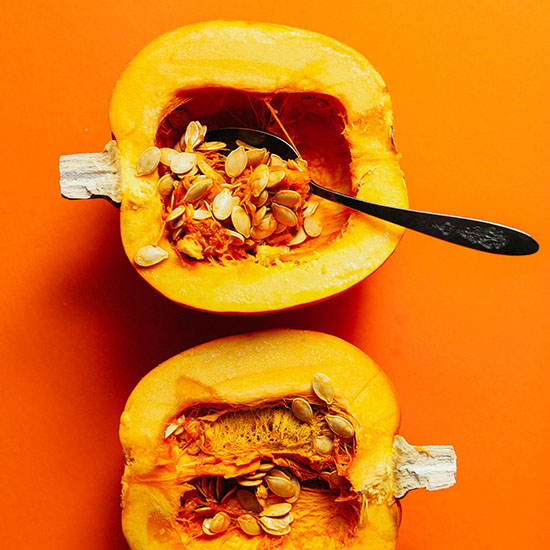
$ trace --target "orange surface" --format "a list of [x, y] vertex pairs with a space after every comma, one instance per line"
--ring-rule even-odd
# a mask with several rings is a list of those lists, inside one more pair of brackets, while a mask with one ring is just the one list
[[[550, 542], [546, 497], [549, 424], [548, 271], [550, 265], [547, 211], [550, 198], [548, 37], [550, 33], [550, 3], [541, 0], [381, 1], [338, 3], [325, 1], [159, 2], [18, 2], [4, 0], [2, 10], [1, 152], [4, 170], [0, 221], [3, 235], [1, 281], [1, 480], [2, 549], [34, 548], [64, 550], [127, 549], [120, 530], [119, 483], [123, 463], [117, 436], [119, 414], [132, 387], [150, 368], [183, 349], [216, 337], [266, 327], [299, 327], [331, 332], [363, 348], [384, 368], [396, 386], [403, 412], [402, 433], [414, 444], [454, 443], [459, 457], [458, 485], [444, 492], [415, 492], [404, 499], [399, 550], [544, 549]], [[501, 257], [475, 252], [408, 232], [395, 253], [379, 271], [354, 289], [321, 305], [288, 313], [250, 318], [221, 317], [178, 308], [148, 288], [125, 259], [118, 234], [118, 212], [104, 201], [64, 202], [58, 194], [58, 155], [101, 149], [109, 137], [107, 114], [110, 92], [125, 63], [155, 35], [182, 24], [214, 18], [264, 20], [295, 25], [328, 34], [360, 50], [387, 81], [394, 102], [397, 144], [402, 153], [412, 207], [491, 219], [520, 227], [538, 238], [542, 251], [531, 257]]]

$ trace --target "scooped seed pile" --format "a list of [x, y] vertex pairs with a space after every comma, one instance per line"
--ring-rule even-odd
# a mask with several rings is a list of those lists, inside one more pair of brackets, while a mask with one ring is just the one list
[[[174, 148], [149, 147], [140, 155], [136, 170], [137, 176], [145, 176], [157, 171], [159, 176], [157, 187], [164, 206], [162, 238], [165, 234], [179, 255], [188, 260], [205, 260], [224, 261], [259, 256], [282, 260], [296, 246], [321, 234], [323, 225], [315, 215], [318, 203], [310, 199], [308, 165], [302, 157], [286, 161], [263, 148], [259, 149], [238, 141], [236, 149], [230, 151], [224, 142], [205, 142], [206, 126], [197, 121], [191, 121]], [[158, 242], [143, 247], [135, 254], [134, 262], [143, 268], [154, 265], [168, 258], [168, 252], [158, 245]]]

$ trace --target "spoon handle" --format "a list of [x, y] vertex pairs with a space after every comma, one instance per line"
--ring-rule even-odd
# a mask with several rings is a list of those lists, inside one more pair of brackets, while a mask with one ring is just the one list
[[310, 181], [310, 191], [314, 194], [370, 215], [425, 234], [453, 243], [481, 251], [505, 255], [526, 255], [535, 253], [539, 247], [537, 241], [527, 234], [521, 231], [507, 226], [480, 220], [448, 215], [411, 210], [372, 203], [331, 190]]

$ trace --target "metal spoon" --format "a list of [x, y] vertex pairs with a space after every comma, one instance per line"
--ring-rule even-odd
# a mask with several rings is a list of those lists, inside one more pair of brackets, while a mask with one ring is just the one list
[[[475, 219], [399, 208], [372, 203], [328, 189], [310, 180], [310, 192], [314, 194], [370, 215], [419, 232], [453, 243], [481, 251], [505, 255], [526, 255], [535, 253], [539, 247], [537, 241], [525, 232], [503, 225]], [[236, 148], [236, 139], [255, 147], [264, 148], [286, 160], [298, 157], [296, 150], [287, 142], [278, 136], [262, 131], [244, 128], [222, 128], [208, 131], [206, 139], [210, 141], [222, 141], [232, 148]]]

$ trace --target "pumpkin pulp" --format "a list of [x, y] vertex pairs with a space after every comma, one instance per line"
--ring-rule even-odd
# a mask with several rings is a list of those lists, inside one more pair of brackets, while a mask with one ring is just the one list
[[[310, 528], [305, 512], [308, 506], [315, 506], [317, 513], [317, 528], [332, 533], [335, 548], [345, 547], [345, 543], [366, 518], [366, 496], [353, 490], [345, 475], [354, 453], [354, 442], [352, 438], [344, 439], [333, 437], [324, 420], [324, 406], [313, 405], [314, 416], [309, 423], [300, 422], [290, 411], [288, 401], [277, 404], [271, 403], [252, 408], [223, 410], [203, 407], [183, 412], [175, 422], [167, 426], [169, 453], [182, 487], [181, 506], [176, 515], [185, 536], [206, 537], [213, 536], [203, 525], [221, 512], [229, 519], [222, 532], [241, 529], [239, 521], [250, 516], [259, 524], [266, 523], [267, 533], [282, 536], [295, 529], [298, 535]], [[332, 440], [333, 449], [318, 449], [315, 440]]]
[[[232, 89], [218, 88], [214, 89], [195, 89], [179, 93], [164, 111], [154, 144], [159, 148], [172, 147], [179, 143], [187, 125], [195, 119], [211, 129], [226, 127], [247, 127], [268, 131], [292, 142], [305, 160], [312, 179], [320, 184], [344, 193], [352, 193], [351, 175], [349, 170], [350, 156], [343, 136], [345, 112], [341, 104], [334, 98], [325, 95], [280, 93], [272, 95], [251, 93]], [[261, 254], [244, 254], [236, 247], [219, 247], [222, 253], [229, 249], [227, 257], [244, 261], [258, 261], [266, 265], [275, 261], [298, 261], [318, 252], [323, 246], [338, 237], [349, 216], [349, 210], [335, 203], [315, 198], [315, 216], [323, 228], [320, 236], [301, 243], [290, 250], [276, 248], [291, 240], [290, 230], [271, 237], [269, 245], [260, 249]], [[307, 201], [307, 184], [309, 173], [300, 179], [299, 172], [286, 170], [286, 180], [282, 188], [297, 189]], [[220, 173], [223, 169], [223, 155], [214, 152], [208, 155]], [[218, 260], [223, 255], [219, 253], [213, 256]], [[183, 257], [182, 262], [189, 262], [189, 257]]]

